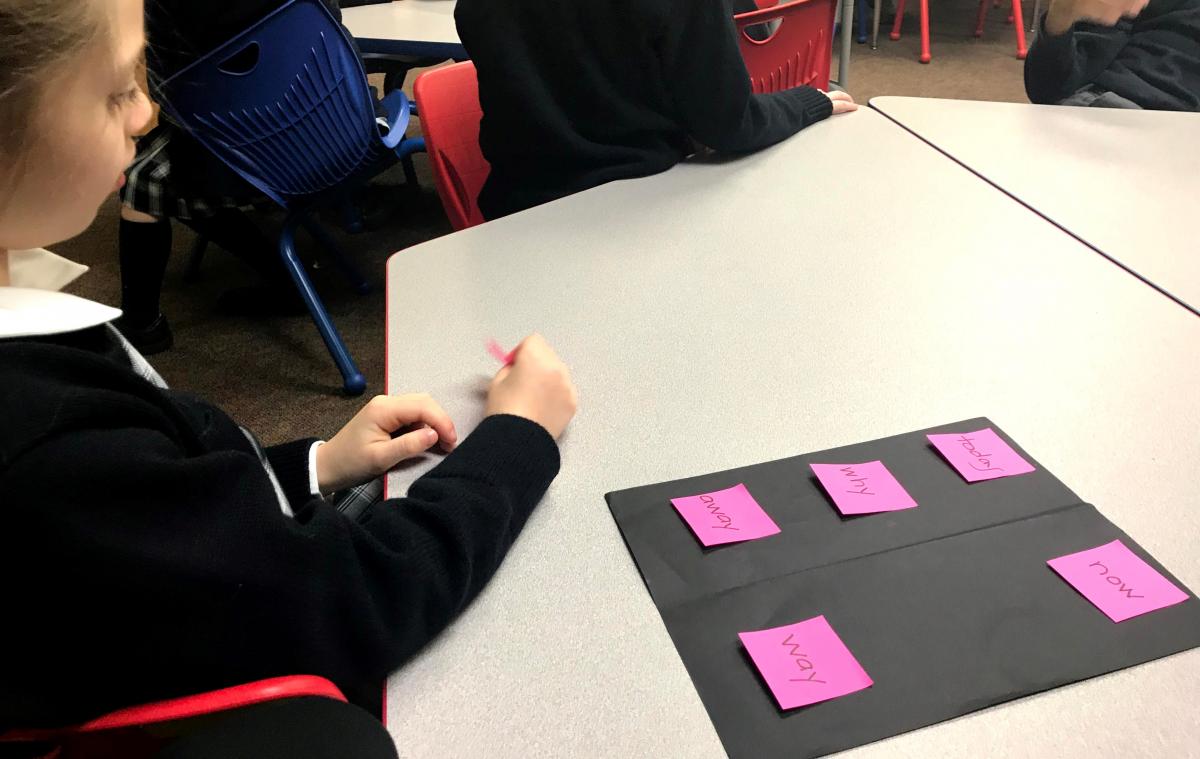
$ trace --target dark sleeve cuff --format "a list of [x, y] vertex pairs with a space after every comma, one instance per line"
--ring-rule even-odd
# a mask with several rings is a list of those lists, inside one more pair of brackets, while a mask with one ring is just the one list
[[[442, 462], [422, 478], [458, 477], [487, 484], [505, 491], [522, 511], [531, 511], [560, 470], [560, 457], [557, 443], [543, 427], [525, 418], [511, 415], [493, 415], [485, 418], [475, 430]], [[412, 487], [418, 487], [419, 479]]]
[[318, 443], [318, 438], [308, 438], [266, 448], [265, 453], [290, 504], [296, 509], [313, 498], [310, 490], [309, 452], [313, 444]]
[[788, 91], [798, 98], [806, 118], [806, 123], [813, 123], [828, 118], [832, 115], [833, 107], [832, 100], [824, 93], [809, 86], [802, 86]]

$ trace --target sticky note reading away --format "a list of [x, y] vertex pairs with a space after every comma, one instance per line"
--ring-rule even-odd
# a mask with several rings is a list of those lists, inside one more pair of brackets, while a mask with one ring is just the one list
[[1034, 467], [1027, 462], [989, 427], [976, 432], [926, 435], [930, 441], [947, 461], [969, 482], [974, 482], [1034, 472]]
[[739, 633], [739, 638], [782, 709], [790, 709], [832, 699], [870, 687], [874, 683], [822, 615], [797, 623], [764, 630]]
[[914, 508], [917, 504], [885, 466], [879, 460], [858, 464], [810, 464], [811, 468], [841, 513], [845, 515], [865, 514]]
[[704, 546], [710, 546], [759, 538], [779, 533], [780, 529], [758, 504], [742, 483], [727, 489], [689, 497], [671, 499], [671, 503], [683, 518]]
[[1097, 547], [1047, 561], [1051, 568], [1112, 620], [1118, 622], [1185, 601], [1189, 596], [1127, 548], [1119, 539]]

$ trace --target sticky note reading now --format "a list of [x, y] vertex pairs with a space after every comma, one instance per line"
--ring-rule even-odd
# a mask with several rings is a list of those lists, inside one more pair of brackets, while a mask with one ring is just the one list
[[1034, 467], [1027, 462], [990, 428], [974, 432], [926, 435], [930, 441], [944, 458], [969, 482], [975, 482], [1028, 473], [1034, 471]]
[[790, 709], [836, 698], [870, 687], [872, 680], [822, 615], [797, 623], [764, 630], [739, 633], [739, 638], [782, 709]]
[[1118, 539], [1097, 547], [1047, 561], [1051, 568], [1114, 622], [1118, 622], [1185, 601], [1188, 595], [1136, 555]]
[[779, 533], [780, 529], [758, 504], [743, 483], [727, 489], [689, 497], [671, 499], [672, 504], [705, 547], [760, 538]]
[[845, 515], [856, 515], [916, 508], [916, 503], [880, 460], [857, 464], [810, 464], [811, 468], [839, 511]]

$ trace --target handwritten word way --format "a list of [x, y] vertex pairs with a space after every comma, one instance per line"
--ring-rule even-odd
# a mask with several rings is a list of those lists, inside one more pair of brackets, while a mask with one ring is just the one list
[[797, 643], [793, 643], [793, 634], [789, 634], [780, 644], [788, 649], [787, 654], [794, 662], [800, 673], [808, 672], [806, 676], [788, 678], [790, 682], [802, 682], [826, 684], [826, 680], [816, 679], [817, 672], [808, 654], [800, 652], [802, 646]]
[[834, 630], [823, 615], [799, 622], [763, 630], [740, 632], [738, 636], [759, 673], [782, 709], [791, 709], [843, 696], [871, 686], [872, 680]]

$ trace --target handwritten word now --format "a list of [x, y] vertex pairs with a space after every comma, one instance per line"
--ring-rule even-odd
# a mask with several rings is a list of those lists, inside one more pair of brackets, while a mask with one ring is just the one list
[[1118, 593], [1125, 593], [1127, 598], [1144, 598], [1144, 595], [1137, 595], [1133, 594], [1133, 588], [1127, 588], [1124, 583], [1119, 577], [1109, 574], [1109, 568], [1097, 560], [1087, 565], [1089, 568], [1094, 567], [1099, 567], [1101, 576], [1105, 577], [1105, 581], [1111, 585], [1118, 586]]

